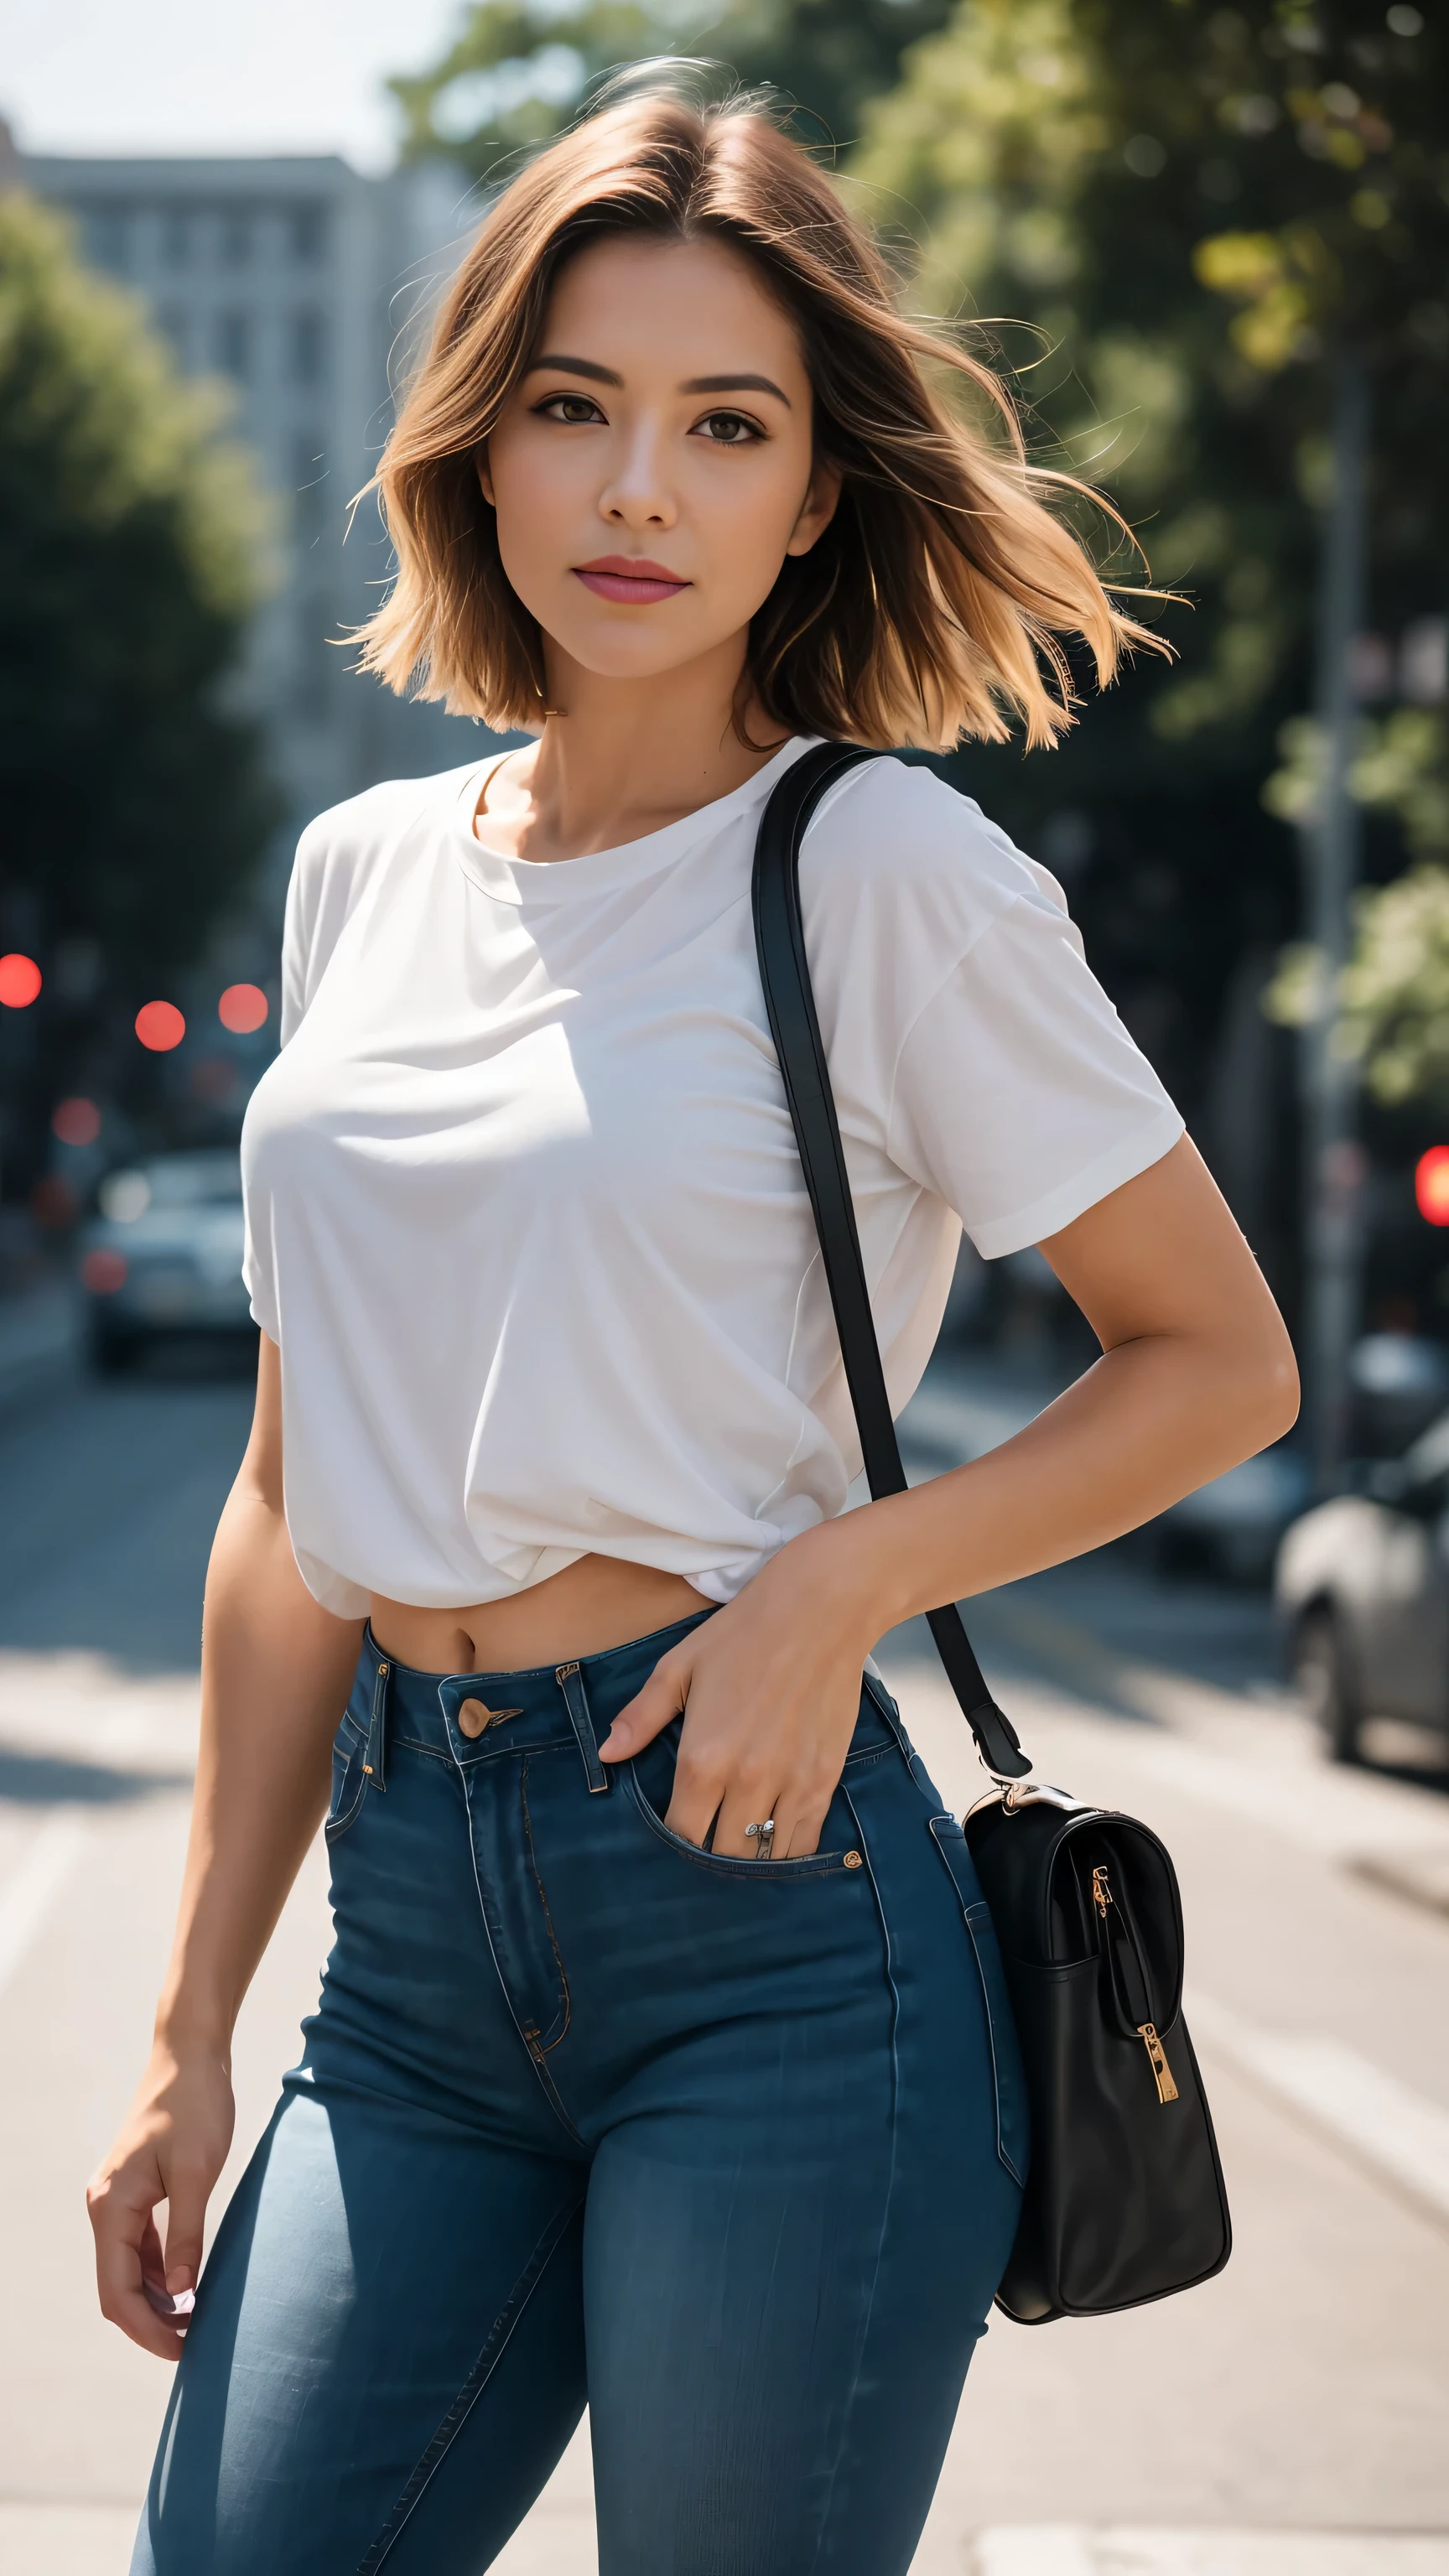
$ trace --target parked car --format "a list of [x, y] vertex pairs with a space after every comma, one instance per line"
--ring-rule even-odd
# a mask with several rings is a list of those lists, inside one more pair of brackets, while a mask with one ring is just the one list
[[96, 1214], [82, 1230], [80, 1276], [87, 1303], [88, 1346], [94, 1365], [111, 1373], [131, 1363], [146, 1345], [163, 1337], [254, 1333], [241, 1274], [244, 1235], [239, 1157], [233, 1149], [162, 1154], [112, 1172], [99, 1185]]
[[[1142, 1543], [1160, 1565], [1204, 1564], [1234, 1580], [1265, 1583], [1271, 1578], [1280, 1540], [1311, 1502], [1313, 1478], [1309, 1456], [1300, 1436], [1291, 1435], [1192, 1493], [1149, 1524]], [[1352, 1437], [1359, 1462], [1395, 1460], [1440, 1416], [1449, 1397], [1449, 1351], [1424, 1337], [1381, 1331], [1361, 1338], [1351, 1354]]]
[[1306, 1703], [1338, 1760], [1353, 1760], [1367, 1715], [1401, 1716], [1449, 1733], [1449, 1413], [1444, 1413], [1398, 1459], [1373, 1463], [1364, 1470], [1364, 1491], [1341, 1494], [1307, 1512], [1287, 1532], [1278, 1553], [1274, 1596], [1291, 1660]]
[[1165, 1572], [1185, 1565], [1206, 1566], [1236, 1582], [1265, 1585], [1271, 1577], [1280, 1540], [1310, 1497], [1312, 1480], [1308, 1460], [1298, 1445], [1281, 1441], [1192, 1492], [1146, 1526], [1140, 1545]]

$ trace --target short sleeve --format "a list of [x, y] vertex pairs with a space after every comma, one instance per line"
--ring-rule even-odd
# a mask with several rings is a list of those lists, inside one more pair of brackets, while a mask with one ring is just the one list
[[1184, 1121], [1090, 970], [1059, 890], [1046, 872], [1017, 859], [1022, 889], [938, 984], [907, 1032], [897, 1060], [887, 1147], [897, 1165], [948, 1203], [984, 1258], [997, 1258], [1049, 1237], [1164, 1156], [1184, 1133]]
[[315, 940], [318, 913], [324, 880], [325, 849], [314, 823], [301, 836], [288, 885], [282, 943], [279, 1041], [285, 1047], [301, 1020], [309, 998], [309, 964]]
[[[303, 1017], [309, 997], [310, 963], [315, 945], [325, 850], [315, 823], [302, 834], [289, 881], [284, 918], [281, 963], [280, 1045], [285, 1048]], [[269, 1230], [270, 1212], [250, 1186], [250, 1120], [242, 1129], [242, 1157], [245, 1230], [242, 1275], [249, 1296], [251, 1317], [272, 1341], [280, 1344], [281, 1330], [275, 1282], [275, 1266]]]

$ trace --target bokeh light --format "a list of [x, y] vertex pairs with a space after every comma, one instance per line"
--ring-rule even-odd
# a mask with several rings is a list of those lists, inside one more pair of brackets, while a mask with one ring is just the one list
[[15, 1009], [27, 1008], [38, 997], [42, 983], [41, 971], [34, 960], [20, 952], [10, 952], [0, 957], [0, 1005]]
[[86, 1253], [80, 1265], [80, 1276], [85, 1287], [93, 1294], [102, 1295], [115, 1293], [125, 1282], [128, 1266], [125, 1257], [117, 1250], [106, 1248], [94, 1248]]
[[1420, 1214], [1430, 1223], [1437, 1226], [1449, 1226], [1449, 1145], [1437, 1145], [1430, 1148], [1420, 1157], [1415, 1169], [1415, 1196]]
[[98, 1202], [102, 1215], [111, 1222], [130, 1223], [139, 1219], [150, 1205], [152, 1196], [151, 1183], [143, 1172], [136, 1170], [125, 1170], [109, 1175], [98, 1191]]
[[136, 1017], [135, 1032], [142, 1045], [152, 1052], [170, 1051], [179, 1045], [184, 1037], [186, 1025], [183, 1014], [175, 1005], [163, 1000], [154, 1000], [142, 1006]]
[[30, 1207], [36, 1223], [46, 1230], [64, 1230], [71, 1226], [79, 1216], [81, 1208], [80, 1196], [71, 1183], [59, 1174], [52, 1173], [42, 1176], [30, 1193]]
[[218, 1015], [224, 1027], [233, 1034], [250, 1034], [262, 1026], [268, 1017], [268, 1002], [262, 989], [248, 982], [230, 985], [222, 994], [218, 1006]]
[[52, 1131], [61, 1142], [71, 1147], [85, 1147], [95, 1142], [101, 1131], [102, 1119], [98, 1106], [88, 1098], [78, 1096], [65, 1099], [57, 1104], [51, 1119]]

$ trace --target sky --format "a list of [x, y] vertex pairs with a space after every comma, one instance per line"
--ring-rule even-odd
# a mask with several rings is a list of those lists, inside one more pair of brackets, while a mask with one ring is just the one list
[[462, 0], [0, 0], [0, 110], [22, 151], [108, 155], [339, 152], [364, 171], [382, 170], [392, 161], [395, 124], [381, 84], [388, 73], [421, 68], [443, 50], [462, 14]]

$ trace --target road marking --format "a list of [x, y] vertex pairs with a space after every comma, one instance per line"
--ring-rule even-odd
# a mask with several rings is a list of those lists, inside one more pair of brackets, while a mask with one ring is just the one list
[[[979, 2533], [965, 2560], [970, 2576], [1449, 2576], [1449, 2535], [1355, 2532], [1115, 2528], [1093, 2531], [1077, 2526], [999, 2527]], [[929, 2561], [916, 2560], [917, 2576], [929, 2576]]]
[[1194, 1992], [1185, 2004], [1189, 2028], [1270, 2091], [1307, 2116], [1442, 2222], [1449, 2221], [1449, 2115], [1343, 2042], [1331, 2038], [1269, 2032], [1206, 1995]]
[[79, 2504], [13, 2500], [0, 2502], [0, 2576], [111, 2576], [128, 2564], [141, 2505]]
[[979, 2535], [969, 2561], [971, 2576], [1097, 2576], [1097, 2563], [1088, 2533], [1075, 2527], [1040, 2527], [991, 2529]]
[[56, 1812], [40, 1827], [18, 1869], [0, 1895], [0, 1989], [19, 1965], [53, 1901], [78, 1860], [88, 1838], [88, 1820], [70, 1812]]

